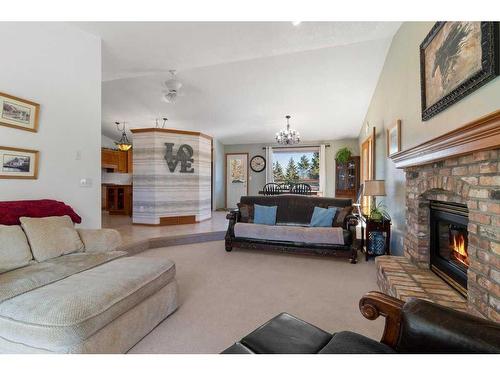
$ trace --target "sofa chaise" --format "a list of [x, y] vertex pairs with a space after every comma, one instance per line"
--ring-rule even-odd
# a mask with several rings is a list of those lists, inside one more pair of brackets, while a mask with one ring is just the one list
[[120, 251], [121, 237], [117, 231], [109, 229], [93, 230], [75, 229], [69, 216], [39, 218], [20, 217], [21, 225], [0, 225], [0, 353], [125, 353], [177, 308], [177, 286], [174, 263], [168, 259], [145, 257], [140, 255], [128, 256], [125, 251]]
[[[312, 254], [349, 257], [351, 263], [356, 263], [357, 255], [357, 248], [355, 243], [357, 219], [352, 213], [352, 199], [344, 199], [287, 194], [271, 196], [242, 196], [238, 205], [238, 209], [231, 211], [227, 216], [229, 223], [225, 238], [225, 249], [229, 252], [236, 248], [268, 250], [302, 254]], [[333, 207], [337, 208], [331, 227], [310, 227], [309, 224], [315, 207], [328, 208]], [[255, 205], [270, 206], [277, 206], [276, 225], [265, 225], [253, 223]]]

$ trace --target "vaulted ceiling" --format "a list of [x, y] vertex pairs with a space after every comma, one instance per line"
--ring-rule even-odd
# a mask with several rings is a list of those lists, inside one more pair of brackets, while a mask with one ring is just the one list
[[[284, 115], [291, 114], [291, 126], [300, 131], [304, 140], [338, 139], [357, 136], [374, 90], [393, 36], [401, 24], [388, 22], [305, 22], [295, 26], [288, 22], [109, 22], [75, 23], [75, 26], [102, 37], [103, 71], [102, 100], [102, 118], [103, 134], [115, 138], [119, 136], [113, 124], [117, 121], [126, 121], [130, 128], [153, 127], [155, 118], [168, 117], [167, 127], [200, 131], [214, 136], [226, 144], [272, 142], [275, 133], [285, 125]], [[173, 105], [162, 101], [163, 82], [168, 79], [170, 69], [178, 70], [178, 78], [183, 84], [182, 95]]]

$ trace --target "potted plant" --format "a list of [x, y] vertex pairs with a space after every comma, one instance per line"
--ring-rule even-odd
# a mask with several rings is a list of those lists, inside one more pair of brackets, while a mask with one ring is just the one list
[[335, 160], [340, 164], [344, 164], [348, 162], [352, 155], [352, 154], [351, 150], [347, 147], [343, 147], [338, 150], [335, 156]]
[[380, 201], [379, 203], [373, 206], [370, 211], [369, 218], [374, 221], [382, 221], [386, 219], [390, 219], [390, 217], [387, 211], [385, 206]]

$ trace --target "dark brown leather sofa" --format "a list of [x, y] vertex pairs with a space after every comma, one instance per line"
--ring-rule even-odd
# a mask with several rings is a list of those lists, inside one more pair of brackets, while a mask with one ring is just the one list
[[379, 292], [369, 292], [360, 301], [360, 310], [367, 319], [373, 320], [380, 316], [386, 317], [385, 328], [382, 338], [379, 342], [356, 333], [347, 331], [331, 334], [286, 313], [280, 314], [225, 350], [221, 354], [394, 354], [398, 353], [411, 354], [452, 354], [475, 353], [500, 353], [500, 324], [419, 299], [414, 299], [405, 303], [400, 300]]
[[[355, 243], [357, 219], [352, 213], [352, 200], [322, 197], [308, 196], [289, 194], [270, 196], [242, 196], [237, 209], [230, 212], [227, 216], [229, 223], [225, 238], [225, 249], [229, 252], [236, 248], [271, 250], [298, 254], [311, 254], [348, 257], [351, 263], [356, 263], [357, 255], [357, 248]], [[333, 207], [339, 207], [332, 226], [339, 226], [343, 228], [343, 236], [344, 244], [301, 243], [288, 241], [275, 241], [236, 237], [234, 229], [237, 222], [253, 222], [253, 208], [255, 204], [267, 206], [277, 206], [277, 225], [309, 225], [315, 206], [324, 208]]]

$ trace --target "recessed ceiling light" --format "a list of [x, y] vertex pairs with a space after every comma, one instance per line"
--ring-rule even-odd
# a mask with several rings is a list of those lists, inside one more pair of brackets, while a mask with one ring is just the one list
[[302, 21], [292, 21], [293, 26], [299, 26], [300, 25]]

